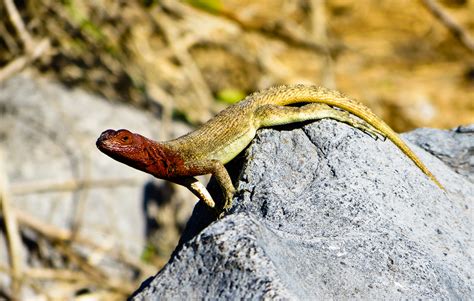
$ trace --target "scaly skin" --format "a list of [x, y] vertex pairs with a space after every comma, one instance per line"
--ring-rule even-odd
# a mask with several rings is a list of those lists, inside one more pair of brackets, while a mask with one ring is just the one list
[[[123, 163], [159, 178], [164, 179], [186, 186], [209, 206], [213, 207], [216, 205], [203, 185], [196, 180], [194, 176], [206, 174], [213, 174], [222, 188], [225, 196], [225, 209], [230, 207], [234, 188], [227, 172], [223, 165], [233, 159], [251, 142], [259, 128], [316, 119], [329, 118], [344, 122], [374, 136], [380, 135], [389, 139], [405, 154], [430, 178], [441, 188], [444, 189], [434, 176], [395, 132], [385, 123], [360, 102], [346, 97], [339, 92], [320, 87], [298, 85], [275, 87], [252, 94], [242, 101], [224, 110], [193, 132], [168, 142], [156, 142], [127, 130], [108, 130], [102, 133], [97, 142], [97, 146], [102, 152]], [[309, 103], [300, 107], [290, 107], [286, 106], [298, 103]], [[361, 118], [365, 123], [355, 118], [347, 112]], [[334, 107], [344, 110], [335, 110]]]

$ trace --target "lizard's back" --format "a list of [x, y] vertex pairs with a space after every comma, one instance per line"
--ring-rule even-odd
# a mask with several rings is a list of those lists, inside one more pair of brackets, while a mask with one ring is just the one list
[[257, 123], [255, 122], [254, 115], [257, 109], [268, 104], [277, 105], [285, 105], [297, 103], [312, 102], [311, 99], [324, 97], [330, 99], [339, 99], [344, 98], [344, 101], [349, 102], [361, 109], [366, 108], [358, 102], [344, 97], [341, 93], [321, 87], [298, 85], [291, 86], [279, 86], [256, 92], [248, 96], [240, 102], [225, 109], [196, 130], [188, 134], [165, 143], [170, 147], [178, 151], [187, 158], [196, 159], [216, 159], [225, 163], [247, 146], [255, 135], [256, 127]]
[[240, 148], [239, 153], [248, 144], [255, 135], [255, 129], [253, 127], [253, 116], [255, 111], [260, 105], [255, 98], [249, 96], [240, 102], [225, 109], [194, 131], [187, 134], [176, 139], [166, 142], [168, 146], [178, 151], [187, 158], [198, 159], [215, 159], [222, 161], [222, 154], [227, 152], [225, 149], [234, 142], [243, 139], [235, 147]]

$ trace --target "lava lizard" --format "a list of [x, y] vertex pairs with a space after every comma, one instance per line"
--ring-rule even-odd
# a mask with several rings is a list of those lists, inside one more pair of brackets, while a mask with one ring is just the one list
[[[157, 142], [124, 129], [120, 130], [106, 130], [101, 134], [96, 143], [99, 150], [116, 160], [157, 177], [185, 186], [210, 207], [214, 209], [215, 203], [207, 190], [194, 176], [212, 174], [222, 188], [225, 198], [224, 209], [230, 208], [235, 189], [224, 165], [235, 157], [251, 142], [259, 128], [326, 118], [334, 119], [346, 123], [375, 137], [379, 135], [390, 140], [405, 154], [430, 178], [442, 189], [444, 188], [413, 152], [389, 126], [361, 103], [336, 91], [314, 86], [294, 85], [292, 86], [279, 86], [253, 93], [240, 102], [227, 108], [196, 130], [171, 141]], [[298, 107], [286, 105], [308, 103]]]

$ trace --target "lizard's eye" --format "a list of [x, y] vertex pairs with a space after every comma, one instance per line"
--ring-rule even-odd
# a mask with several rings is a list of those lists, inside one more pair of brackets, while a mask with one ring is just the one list
[[128, 142], [129, 138], [129, 136], [124, 136], [120, 139], [124, 142]]

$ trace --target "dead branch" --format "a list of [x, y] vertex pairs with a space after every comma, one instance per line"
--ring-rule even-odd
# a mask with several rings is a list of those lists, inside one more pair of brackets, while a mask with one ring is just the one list
[[21, 17], [12, 0], [4, 0], [5, 5], [9, 18], [20, 38], [25, 48], [25, 54], [15, 59], [0, 70], [0, 83], [23, 69], [29, 64], [41, 56], [51, 47], [48, 39], [43, 39], [38, 42], [34, 40], [26, 29], [25, 25], [21, 18]]
[[[86, 200], [89, 193], [89, 189], [83, 189], [79, 190], [75, 190], [75, 200], [73, 203], [71, 225], [72, 240], [74, 240], [74, 237], [79, 233], [83, 220], [86, 210]], [[78, 140], [78, 145], [79, 147], [84, 159], [81, 162], [83, 166], [83, 176], [85, 179], [85, 181], [90, 181], [91, 177], [91, 167], [90, 154], [86, 150], [86, 146], [90, 141], [85, 142], [83, 138]]]
[[[284, 28], [275, 29], [256, 26], [248, 24], [240, 19], [233, 11], [229, 11], [222, 8], [219, 11], [219, 16], [238, 25], [242, 30], [249, 32], [256, 32], [264, 36], [268, 36], [282, 41], [289, 45], [297, 47], [306, 48], [316, 52], [316, 53], [327, 54], [327, 47], [313, 40], [308, 38], [307, 34], [291, 26], [287, 26]], [[182, 10], [187, 10], [191, 13], [198, 9], [193, 8], [191, 4], [167, 1], [161, 1], [161, 5], [166, 5], [166, 8], [171, 10], [178, 8]], [[333, 48], [340, 48], [344, 46], [340, 44], [338, 45], [332, 45]]]
[[21, 287], [21, 280], [18, 276], [22, 274], [21, 247], [21, 240], [15, 213], [10, 206], [10, 201], [8, 193], [8, 181], [6, 171], [4, 164], [3, 154], [0, 151], [0, 201], [1, 209], [5, 226], [8, 245], [8, 249], [10, 257], [10, 262], [12, 270], [13, 278], [11, 282], [11, 290], [13, 297], [17, 298], [19, 295]]
[[116, 278], [111, 278], [107, 276], [104, 272], [81, 255], [76, 252], [70, 245], [61, 243], [57, 246], [57, 250], [58, 250], [65, 255], [83, 271], [90, 276], [96, 285], [127, 295], [131, 294], [134, 289], [134, 285]]
[[12, 0], [4, 0], [5, 6], [7, 10], [9, 18], [20, 38], [25, 48], [27, 53], [31, 52], [34, 48], [33, 40], [26, 28], [17, 9], [16, 8]]
[[331, 50], [329, 46], [329, 40], [327, 32], [326, 2], [325, 0], [310, 0], [311, 6], [311, 32], [312, 40], [317, 41], [320, 46], [325, 48], [324, 55], [325, 59], [321, 74], [322, 84], [327, 87], [335, 89], [336, 87], [334, 64], [331, 55]]
[[422, 0], [422, 2], [429, 12], [443, 24], [463, 46], [472, 52], [474, 52], [474, 40], [463, 27], [454, 20], [449, 14], [445, 12], [439, 4], [434, 0]]
[[[76, 271], [74, 271], [63, 269], [39, 268], [25, 268], [22, 275], [19, 277], [26, 279], [50, 280], [73, 281], [90, 281], [86, 276]], [[4, 266], [0, 266], [0, 272], [10, 275], [13, 279], [15, 276], [12, 270]]]
[[5, 43], [6, 46], [9, 52], [13, 54], [21, 52], [20, 51], [20, 49], [16, 42], [14, 37], [9, 33], [4, 22], [0, 22], [0, 35]]
[[86, 281], [89, 279], [85, 275], [78, 273], [74, 271], [63, 269], [39, 268], [29, 268], [25, 270], [25, 274], [32, 278], [43, 280], [50, 280], [73, 281]]
[[[173, 53], [175, 58], [179, 61], [191, 83], [193, 89], [199, 100], [199, 105], [205, 107], [208, 113], [213, 102], [212, 93], [196, 63], [188, 51], [187, 45], [188, 43], [185, 38], [180, 37], [179, 29], [166, 14], [162, 14], [160, 18], [155, 18], [162, 31], [169, 46]], [[206, 121], [211, 116], [202, 116], [200, 122]]]
[[73, 179], [61, 182], [53, 181], [45, 181], [17, 183], [12, 183], [10, 190], [13, 195], [23, 195], [37, 193], [64, 192], [69, 191], [73, 191], [81, 189], [100, 188], [108, 188], [124, 186], [135, 186], [140, 184], [141, 180], [137, 178], [114, 178], [110, 179], [87, 179], [77, 180]]
[[17, 58], [12, 61], [0, 70], [0, 83], [4, 81], [16, 73], [22, 70], [29, 64], [33, 61], [37, 59], [41, 56], [50, 48], [50, 44], [48, 39], [44, 39], [36, 44], [31, 53], [28, 53]]
[[[34, 217], [23, 211], [11, 208], [15, 213], [20, 224], [40, 233], [43, 236], [53, 241], [66, 242], [71, 242], [73, 237], [71, 231], [54, 226], [55, 225], [48, 224]], [[143, 274], [150, 274], [156, 271], [154, 267], [144, 264], [134, 257], [122, 250], [115, 248], [102, 246], [80, 235], [76, 235], [73, 242], [89, 247], [93, 249], [107, 254], [111, 258], [115, 259], [137, 269]]]
[[128, 283], [124, 285], [123, 281], [116, 279], [109, 280], [107, 279], [97, 279], [97, 277], [92, 277], [84, 272], [61, 269], [39, 268], [26, 268], [20, 276], [15, 276], [12, 270], [4, 266], [0, 266], [0, 272], [7, 274], [13, 279], [22, 280], [37, 290], [38, 289], [34, 282], [36, 280], [53, 280], [67, 282], [74, 282], [81, 283], [84, 285], [90, 284], [107, 289], [113, 290], [123, 295], [128, 295], [133, 291], [134, 287]]
[[[107, 277], [99, 268], [93, 265], [75, 251], [65, 238], [72, 235], [70, 231], [57, 229], [53, 226], [45, 224], [20, 211], [10, 208], [12, 214], [17, 214], [19, 222], [33, 228], [45, 236], [57, 241], [56, 249], [65, 255], [85, 273], [89, 275], [88, 282], [92, 281], [96, 285], [119, 292], [126, 295], [130, 294], [134, 288], [133, 283], [125, 284], [119, 279]], [[0, 271], [8, 273], [11, 277], [13, 282], [17, 283], [25, 279], [31, 278], [44, 278], [53, 277], [78, 281], [80, 276], [76, 276], [72, 273], [66, 272], [56, 273], [49, 271], [48, 275], [41, 276], [38, 270], [27, 269], [37, 273], [33, 276], [27, 273], [27, 270], [23, 271], [15, 270], [12, 265], [12, 269], [4, 268], [0, 267]], [[90, 242], [82, 238], [82, 242]], [[15, 296], [19, 296], [18, 293], [12, 295]]]

